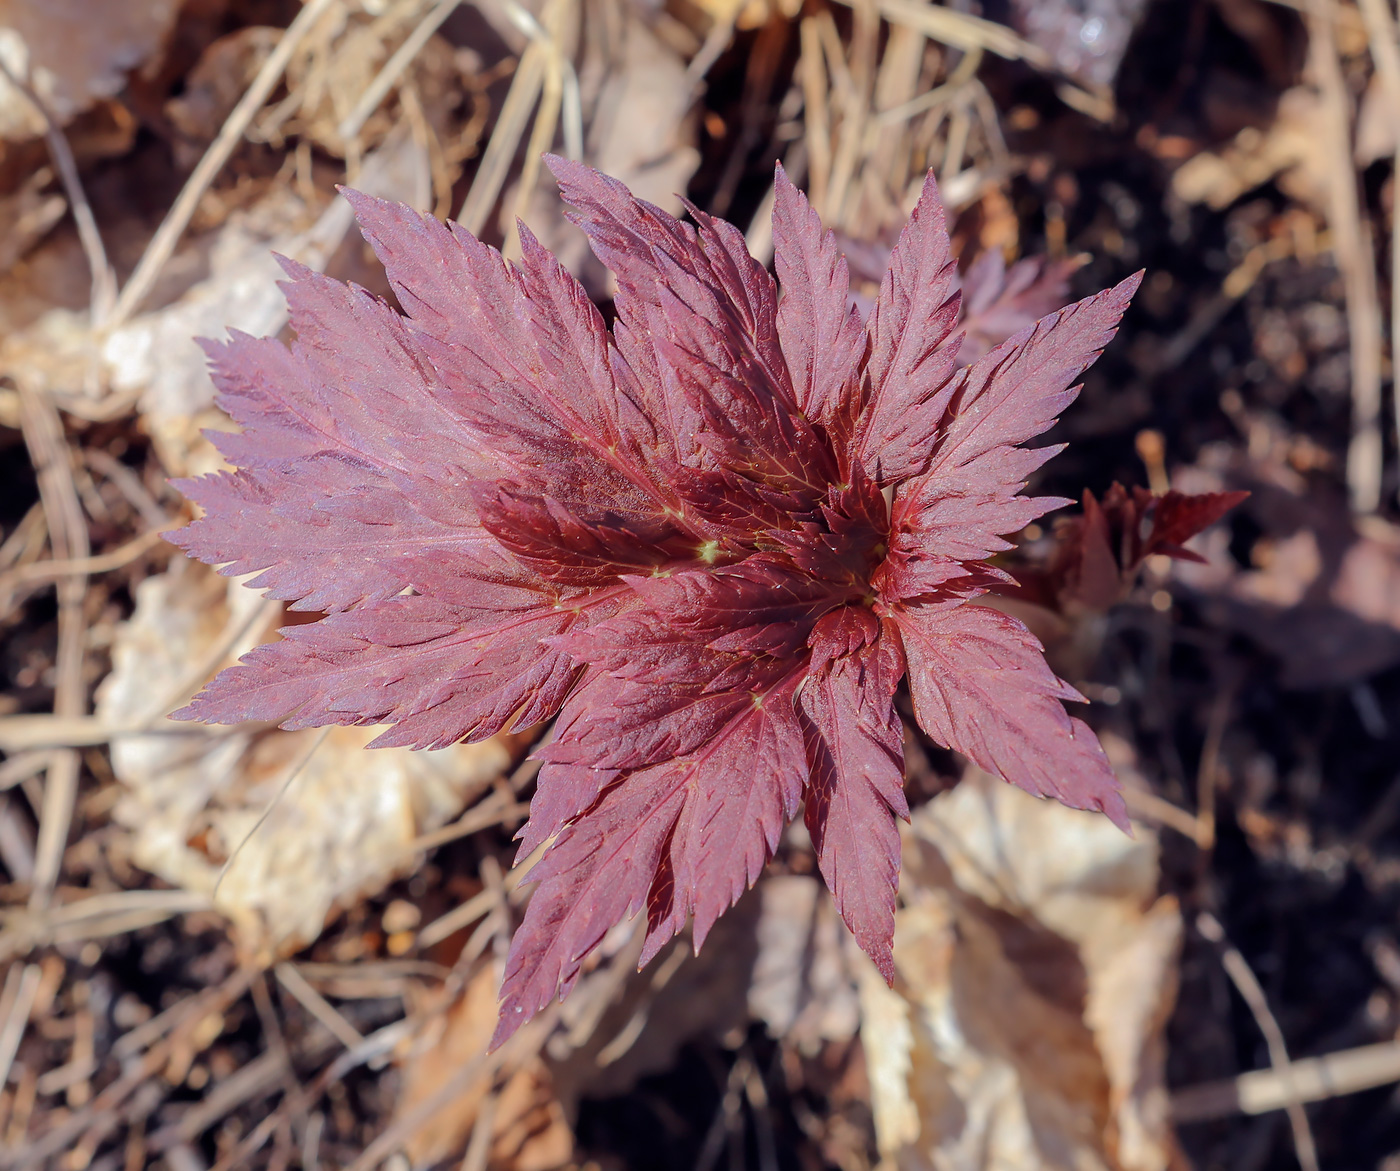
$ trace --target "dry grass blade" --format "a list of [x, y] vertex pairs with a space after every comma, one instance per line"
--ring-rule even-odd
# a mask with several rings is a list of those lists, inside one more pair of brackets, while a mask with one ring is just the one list
[[[567, 93], [572, 87], [575, 96], [568, 102], [576, 111], [578, 107], [576, 76], [570, 86], [568, 79], [574, 74], [554, 40], [571, 0], [548, 0], [539, 21], [515, 4], [507, 4], [504, 11], [531, 40], [523, 52], [477, 172], [456, 220], [476, 236], [480, 234], [504, 184], [530, 116], [543, 94], [544, 98], [538, 117], [545, 123], [550, 141]], [[537, 126], [527, 153], [517, 210], [533, 186], [532, 177], [538, 175], [539, 154], [548, 144], [536, 148], [536, 141], [545, 133]], [[571, 114], [566, 120], [570, 154], [582, 154], [581, 132], [568, 129], [579, 115]]]
[[538, 40], [545, 52], [545, 70], [541, 97], [523, 163], [522, 171], [503, 251], [508, 258], [517, 259], [520, 253], [518, 223], [523, 218], [538, 181], [543, 155], [552, 144], [559, 121], [564, 99], [564, 58], [558, 42], [558, 34], [562, 26], [564, 15], [572, 8], [572, 0], [562, 0], [558, 6], [552, 6], [546, 15], [547, 26], [542, 28], [530, 17], [528, 24], [539, 31]]
[[39, 113], [44, 121], [46, 142], [71, 206], [80, 241], [90, 269], [91, 283], [89, 318], [94, 328], [101, 328], [112, 311], [116, 293], [116, 277], [108, 259], [91, 207], [87, 199], [72, 151], [52, 111], [33, 88], [14, 74], [4, 60], [0, 57], [0, 75], [21, 92]]
[[281, 79], [295, 51], [325, 13], [341, 0], [308, 0], [287, 29], [197, 165], [153, 237], [117, 300], [113, 315], [114, 325], [123, 322], [134, 313], [151, 290], [189, 223], [205, 191], [226, 163], [257, 113]]
[[1228, 940], [1219, 921], [1208, 912], [1197, 917], [1197, 927], [1201, 934], [1219, 948], [1223, 967], [1249, 1008], [1266, 1042], [1274, 1071], [1282, 1082], [1289, 1087], [1289, 1100], [1286, 1106], [1298, 1158], [1302, 1171], [1319, 1171], [1316, 1148], [1282, 1032], [1269, 1006], [1263, 990], [1244, 957]]
[[872, 0], [860, 0], [855, 6], [855, 17], [851, 48], [850, 87], [845, 97], [825, 205], [817, 209], [825, 221], [839, 224], [844, 222], [844, 211], [864, 144], [865, 128], [870, 115], [870, 98], [873, 81], [873, 59], [879, 31], [878, 16]]
[[555, 9], [546, 9], [543, 25], [527, 10], [513, 0], [502, 0], [505, 13], [520, 30], [534, 41], [544, 44], [551, 54], [549, 66], [551, 71], [558, 71], [554, 81], [560, 88], [560, 116], [562, 120], [566, 154], [572, 159], [581, 160], [583, 156], [582, 100], [577, 74], [560, 41], [565, 25], [565, 20], [576, 0], [565, 0]]
[[1250, 1071], [1234, 1078], [1181, 1088], [1172, 1095], [1171, 1106], [1173, 1119], [1180, 1124], [1224, 1118], [1239, 1113], [1254, 1115], [1355, 1093], [1400, 1081], [1400, 1042], [1385, 1042], [1291, 1062], [1286, 1071], [1273, 1069]]
[[283, 961], [275, 966], [274, 972], [279, 982], [306, 1010], [349, 1050], [353, 1050], [366, 1039], [353, 1025], [307, 982], [295, 965]]
[[[937, 42], [966, 51], [980, 48], [1010, 60], [1022, 60], [1041, 68], [1051, 68], [1053, 63], [1048, 54], [1004, 25], [945, 7], [926, 4], [916, 0], [878, 0], [879, 13], [890, 23], [903, 25], [919, 32]], [[858, 7], [862, 0], [839, 0], [850, 7]]]
[[1322, 100], [1322, 114], [1326, 121], [1325, 150], [1331, 152], [1327, 167], [1329, 215], [1336, 261], [1344, 277], [1350, 339], [1353, 427], [1346, 470], [1353, 510], [1363, 513], [1374, 512], [1380, 503], [1383, 462], [1381, 378], [1381, 319], [1369, 223], [1361, 215], [1357, 179], [1352, 158], [1350, 103], [1334, 35], [1336, 0], [1309, 0], [1310, 63]]
[[502, 188], [523, 132], [543, 88], [547, 51], [540, 42], [532, 40], [522, 54], [510, 87], [475, 177], [456, 220], [476, 236], [480, 234]]
[[125, 567], [164, 542], [163, 533], [149, 531], [105, 554], [70, 560], [53, 560], [28, 564], [0, 574], [0, 609], [6, 594], [17, 587], [27, 584], [57, 581], [66, 577], [94, 575]]
[[979, 48], [968, 52], [957, 65], [944, 83], [892, 108], [880, 112], [875, 120], [879, 126], [897, 125], [948, 103], [972, 82], [983, 58], [983, 51]]
[[1133, 820], [1142, 820], [1171, 829], [1200, 846], [1203, 839], [1203, 830], [1199, 819], [1187, 811], [1151, 792], [1126, 785], [1122, 793]]
[[22, 967], [12, 967], [7, 975], [3, 991], [0, 995], [0, 1087], [5, 1085], [23, 1033], [28, 1024], [40, 983], [41, 971], [38, 965], [32, 964]]
[[1396, 145], [1392, 169], [1392, 198], [1395, 203], [1391, 213], [1391, 326], [1390, 333], [1392, 400], [1396, 438], [1400, 441], [1400, 32], [1386, 0], [1358, 0], [1361, 16], [1366, 28], [1370, 50], [1378, 76], [1385, 90], [1395, 126]]
[[499, 1097], [498, 1091], [488, 1094], [479, 1109], [476, 1120], [472, 1128], [470, 1139], [460, 1167], [460, 1171], [486, 1171], [490, 1154], [491, 1145], [495, 1135], [495, 1118]]
[[[21, 423], [49, 528], [51, 546], [58, 559], [81, 560], [89, 555], [89, 542], [83, 510], [79, 500], [61, 420], [51, 400], [28, 386], [20, 385]], [[78, 754], [70, 749], [53, 754], [47, 771], [30, 902], [35, 908], [46, 905], [58, 877], [76, 798], [79, 769]], [[59, 718], [83, 717], [86, 703], [83, 675], [86, 635], [84, 612], [87, 578], [80, 573], [59, 580], [58, 642], [55, 671], [54, 715]]]
[[42, 750], [21, 752], [10, 756], [0, 766], [0, 793], [28, 780], [46, 769], [50, 760], [50, 753]]
[[190, 737], [218, 737], [228, 735], [230, 728], [201, 725], [173, 725], [164, 727], [125, 726], [115, 727], [93, 716], [64, 717], [40, 714], [0, 717], [0, 750], [8, 754], [33, 750], [97, 746], [123, 735], [168, 735]]
[[45, 946], [72, 943], [124, 934], [165, 921], [178, 915], [213, 908], [210, 900], [201, 893], [174, 890], [133, 890], [95, 896], [56, 908], [11, 912], [0, 916], [5, 928], [0, 933], [0, 961]]
[[832, 165], [832, 154], [828, 83], [818, 17], [806, 15], [800, 25], [800, 52], [799, 71], [803, 89], [805, 111], [804, 124], [810, 173], [809, 196], [814, 206], [823, 207]]
[[[165, 1067], [178, 1045], [195, 1047], [200, 1023], [214, 1014], [220, 1013], [246, 993], [258, 973], [256, 968], [245, 967], [237, 970], [219, 985], [189, 997], [142, 1027], [154, 1043], [142, 1056], [127, 1063], [120, 1077], [102, 1090], [87, 1106], [73, 1112], [43, 1135], [22, 1147], [0, 1149], [0, 1168], [36, 1168], [49, 1166], [54, 1155], [71, 1147], [77, 1139], [109, 1118], [116, 1109], [142, 1087], [152, 1083], [167, 1084], [155, 1076]], [[120, 1040], [116, 1051], [122, 1052]]]
[[461, 0], [441, 0], [426, 14], [405, 40], [386, 62], [349, 114], [343, 119], [338, 128], [338, 135], [344, 142], [354, 139], [434, 33], [460, 5]]

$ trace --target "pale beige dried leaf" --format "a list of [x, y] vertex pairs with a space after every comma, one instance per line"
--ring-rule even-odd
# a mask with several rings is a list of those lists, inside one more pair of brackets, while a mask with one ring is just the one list
[[1327, 207], [1329, 152], [1324, 148], [1326, 119], [1318, 94], [1311, 86], [1296, 86], [1281, 95], [1274, 122], [1265, 129], [1249, 127], [1239, 132], [1231, 143], [1217, 151], [1202, 151], [1181, 165], [1172, 177], [1172, 192], [1189, 203], [1203, 203], [1215, 210], [1222, 210], [1248, 192], [1277, 177], [1286, 192], [1320, 212]]
[[[129, 72], [149, 63], [165, 44], [181, 5], [179, 0], [0, 0], [0, 56], [16, 76], [27, 79], [63, 125], [101, 98], [113, 97], [124, 88]], [[0, 77], [0, 139], [18, 140], [42, 135], [45, 127], [41, 116], [17, 90]]]
[[906, 867], [895, 937], [896, 987], [890, 992], [871, 971], [861, 979], [862, 1024], [880, 1152], [899, 1169], [1011, 1171], [1027, 1167], [1115, 1171], [1161, 1171], [1171, 1164], [1175, 1149], [1166, 1118], [1162, 1030], [1174, 996], [1180, 916], [1173, 900], [1159, 897], [1156, 840], [1141, 826], [1132, 840], [1101, 820], [1033, 797], [971, 768], [959, 786], [916, 811], [906, 842]]
[[[419, 754], [406, 749], [365, 750], [375, 728], [334, 728], [307, 758], [320, 732], [280, 732], [251, 724], [214, 737], [203, 729], [164, 725], [148, 733], [113, 738], [112, 767], [123, 788], [114, 819], [127, 830], [132, 860], [173, 885], [213, 896], [215, 907], [233, 919], [242, 948], [255, 955], [290, 954], [317, 937], [329, 917], [411, 870], [418, 862], [411, 845], [419, 835], [454, 818], [511, 765], [516, 746], [506, 737]], [[148, 715], [152, 701], [179, 688], [193, 665], [207, 659], [225, 632], [264, 604], [258, 595], [196, 563], [177, 557], [168, 571], [140, 583], [135, 614], [119, 628], [112, 648], [113, 670], [98, 691], [97, 715], [110, 724], [132, 726]], [[231, 657], [261, 642], [269, 632], [254, 622], [230, 653]]]
[[860, 1010], [846, 941], [849, 937], [822, 883], [816, 878], [797, 875], [770, 875], [759, 884], [756, 893], [761, 905], [756, 926], [757, 950], [748, 990], [748, 1007], [751, 1017], [764, 1022], [770, 1031], [809, 1056], [815, 1054], [824, 1042], [849, 1040], [857, 1031]]

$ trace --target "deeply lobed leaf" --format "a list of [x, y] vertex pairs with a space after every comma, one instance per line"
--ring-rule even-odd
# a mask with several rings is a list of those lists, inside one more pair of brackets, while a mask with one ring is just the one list
[[[586, 166], [550, 160], [575, 219], [618, 279], [617, 320], [611, 332], [575, 280], [522, 228], [518, 265], [464, 232], [396, 205], [346, 192], [405, 312], [289, 265], [295, 344], [238, 337], [210, 351], [224, 406], [244, 430], [217, 440], [235, 471], [184, 486], [207, 514], [175, 538], [194, 554], [324, 618], [291, 629], [214, 680], [178, 717], [390, 725], [376, 743], [432, 747], [553, 719], [521, 855], [546, 847], [529, 880], [536, 885], [507, 962], [497, 1043], [576, 980], [589, 953], [617, 921], [646, 911], [645, 961], [692, 918], [696, 945], [757, 876], [802, 803], [820, 867], [853, 934], [888, 977], [899, 861], [904, 736], [894, 697], [905, 677], [926, 732], [1022, 787], [1126, 822], [1116, 783], [1093, 733], [1061, 705], [1081, 697], [1052, 674], [1027, 630], [976, 600], [1005, 574], [985, 563], [1010, 534], [1063, 500], [1020, 496], [1027, 478], [1055, 449], [1025, 449], [1074, 398], [1073, 382], [1112, 335], [1137, 279], [1040, 320], [959, 371], [957, 283], [937, 187], [931, 178], [896, 248], [868, 323], [852, 307], [845, 259], [805, 199], [778, 171], [773, 234], [781, 292], [732, 226], [692, 209], [693, 226], [681, 223]], [[1206, 513], [1160, 502], [1162, 550]]]

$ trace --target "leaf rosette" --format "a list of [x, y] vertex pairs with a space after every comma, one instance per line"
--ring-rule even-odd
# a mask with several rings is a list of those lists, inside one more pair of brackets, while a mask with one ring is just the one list
[[221, 404], [243, 430], [211, 436], [235, 470], [180, 485], [205, 514], [171, 538], [190, 553], [321, 619], [290, 627], [217, 677], [178, 717], [215, 722], [262, 719], [288, 726], [388, 724], [374, 744], [434, 748], [555, 719], [520, 851], [549, 846], [529, 878], [536, 886], [508, 957], [496, 1044], [577, 979], [584, 959], [616, 922], [645, 913], [644, 963], [688, 921], [698, 948], [718, 917], [757, 877], [800, 807], [844, 921], [888, 979], [899, 863], [898, 817], [907, 817], [897, 688], [907, 678], [916, 720], [931, 737], [1024, 789], [1128, 823], [1116, 780], [1094, 733], [1062, 704], [1083, 699], [1048, 668], [1038, 643], [1018, 620], [976, 601], [1006, 576], [987, 562], [1025, 525], [1068, 500], [1020, 495], [1028, 479], [1058, 448], [1027, 448], [1076, 397], [1075, 381], [1110, 339], [1140, 277], [1053, 313], [963, 366], [955, 265], [933, 177], [899, 239], [868, 321], [852, 306], [846, 260], [805, 199], [778, 169], [773, 223], [777, 282], [749, 254], [737, 229], [694, 208], [686, 225], [581, 164], [550, 160], [574, 219], [618, 281], [612, 330], [578, 284], [523, 226], [518, 266], [456, 226], [347, 190], [363, 232], [385, 266], [403, 313], [362, 291], [286, 262], [294, 345], [240, 335], [208, 347]]

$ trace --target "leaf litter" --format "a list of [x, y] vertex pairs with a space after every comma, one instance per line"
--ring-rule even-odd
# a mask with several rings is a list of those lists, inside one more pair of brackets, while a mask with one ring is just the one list
[[[1, 198], [16, 198], [0, 298], [5, 323], [0, 424], [19, 424], [21, 392], [47, 395], [65, 414], [73, 490], [95, 554], [85, 590], [83, 686], [99, 688], [93, 716], [48, 716], [55, 632], [45, 593], [62, 574], [22, 455], [0, 533], [7, 687], [0, 723], [0, 863], [6, 874], [0, 1001], [0, 1123], [6, 1163], [162, 1158], [175, 1165], [361, 1165], [386, 1158], [498, 1167], [612, 1165], [972, 1165], [1171, 1166], [1178, 1149], [1234, 1165], [1289, 1133], [1167, 1122], [1166, 1078], [1196, 1119], [1278, 1098], [1292, 1075], [1249, 1044], [1254, 1022], [1221, 996], [1215, 946], [1182, 927], [1175, 905], [1212, 907], [1263, 977], [1278, 947], [1370, 931], [1364, 955], [1315, 943], [1293, 954], [1301, 987], [1338, 989], [1330, 1001], [1264, 980], [1292, 1054], [1340, 1071], [1330, 1093], [1361, 1089], [1362, 1044], [1390, 1036], [1384, 921], [1396, 804], [1386, 788], [1394, 714], [1393, 525], [1325, 499], [1345, 460], [1348, 424], [1336, 411], [1339, 296], [1326, 282], [1330, 206], [1294, 114], [1315, 99], [1287, 63], [1308, 34], [1279, 6], [1215, 6], [1199, 54], [1151, 6], [1073, 6], [1078, 22], [1107, 16], [1098, 64], [958, 12], [750, 5], [610, 9], [602, 23], [569, 5], [440, 19], [350, 139], [339, 133], [397, 51], [442, 4], [319, 2], [226, 163], [200, 181], [197, 204], [137, 313], [100, 336], [85, 315], [91, 281], [32, 108], [7, 90]], [[517, 763], [530, 735], [425, 753], [364, 748], [372, 728], [287, 732], [245, 723], [212, 735], [149, 722], [277, 623], [275, 602], [161, 551], [151, 535], [183, 515], [165, 480], [223, 467], [201, 428], [228, 432], [192, 336], [285, 330], [271, 250], [393, 296], [332, 190], [337, 182], [473, 221], [510, 256], [515, 209], [613, 314], [610, 286], [523, 155], [541, 135], [677, 213], [676, 193], [737, 222], [760, 261], [774, 253], [772, 163], [779, 158], [851, 257], [854, 299], [866, 314], [930, 165], [941, 181], [967, 309], [966, 364], [1046, 314], [1147, 264], [1150, 274], [1121, 338], [1053, 437], [1075, 441], [1032, 488], [1085, 501], [1083, 513], [1026, 527], [993, 564], [1023, 584], [983, 598], [1041, 634], [1054, 672], [1085, 694], [1136, 821], [1134, 838], [969, 771], [920, 732], [900, 692], [909, 806], [890, 991], [845, 933], [802, 821], [772, 840], [773, 861], [694, 955], [688, 928], [638, 973], [645, 930], [621, 923], [582, 962], [571, 996], [491, 1058], [484, 1054], [509, 937], [528, 910], [531, 881], [509, 865], [537, 766]], [[121, 33], [45, 65], [62, 13], [46, 13], [5, 60], [34, 79], [72, 145], [119, 276], [129, 273], [182, 181], [268, 65], [290, 14], [233, 2], [214, 23], [200, 6], [143, 5]], [[1207, 564], [1169, 563], [1133, 540], [1144, 478], [1155, 493], [1252, 491], [1243, 509], [1190, 542]], [[1207, 79], [1168, 115], [1142, 96], [1141, 50], [1121, 35], [1130, 24]], [[1372, 96], [1358, 122], [1363, 210], [1384, 231], [1392, 128]], [[1359, 1126], [1346, 1097], [1308, 1110], [1325, 1161], [1365, 1161], [1387, 1131]], [[1335, 44], [1355, 93], [1374, 92], [1364, 25], [1335, 5]], [[1170, 171], [1197, 155], [1199, 163], [1202, 247], [1183, 247]], [[53, 747], [83, 753], [70, 826], [47, 793]], [[26, 874], [67, 837], [52, 906], [35, 903]], [[519, 95], [473, 203], [466, 199], [511, 88]], [[1118, 70], [1113, 99], [1131, 130], [1107, 130], [1104, 80]], [[1368, 900], [1338, 894], [1339, 873], [1365, 885]], [[1239, 1099], [1219, 1077], [1246, 1070]], [[1164, 433], [1169, 465], [1141, 429]], [[1141, 161], [1125, 173], [1104, 148]]]

